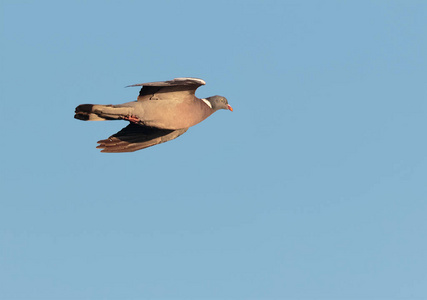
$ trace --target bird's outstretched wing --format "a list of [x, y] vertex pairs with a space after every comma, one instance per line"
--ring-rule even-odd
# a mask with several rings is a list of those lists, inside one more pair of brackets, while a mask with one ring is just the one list
[[113, 153], [126, 152], [131, 152], [169, 141], [178, 137], [187, 131], [189, 128], [174, 130], [158, 129], [160, 128], [142, 126], [131, 123], [129, 125], [107, 139], [98, 141], [99, 145], [96, 147], [102, 149], [101, 152]]
[[180, 100], [185, 99], [185, 97], [193, 98], [195, 96], [195, 92], [198, 87], [205, 85], [205, 81], [201, 79], [195, 78], [190, 78], [184, 77], [182, 78], [176, 78], [172, 80], [166, 81], [153, 82], [130, 85], [130, 87], [142, 86], [138, 97], [138, 101], [149, 100], [171, 100], [175, 99]]

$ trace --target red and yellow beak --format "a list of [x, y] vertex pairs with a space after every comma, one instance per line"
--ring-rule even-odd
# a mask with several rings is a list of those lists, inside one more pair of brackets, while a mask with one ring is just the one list
[[228, 109], [231, 111], [233, 111], [233, 109], [228, 103], [227, 105]]

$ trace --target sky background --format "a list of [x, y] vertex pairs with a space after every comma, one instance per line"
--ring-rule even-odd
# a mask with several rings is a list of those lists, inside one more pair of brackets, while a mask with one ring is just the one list
[[[0, 300], [73, 299], [427, 299], [427, 79], [427, 1], [7, 1], [1, 0], [0, 132], [2, 136], [0, 163]], [[208, 83], [197, 90], [197, 96], [226, 95], [235, 112], [220, 111], [175, 140], [134, 153], [104, 154], [95, 148], [97, 141], [117, 132], [128, 122], [84, 122], [73, 119], [74, 108], [81, 103], [116, 104], [135, 100], [139, 88], [123, 88], [130, 84], [171, 79], [177, 77], [200, 77]]]

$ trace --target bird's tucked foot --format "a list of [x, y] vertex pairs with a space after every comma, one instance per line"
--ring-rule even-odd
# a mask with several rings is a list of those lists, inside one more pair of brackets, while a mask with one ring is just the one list
[[126, 120], [127, 120], [133, 123], [139, 123], [141, 120], [138, 118], [134, 116], [130, 115], [131, 116], [124, 116], [123, 119]]

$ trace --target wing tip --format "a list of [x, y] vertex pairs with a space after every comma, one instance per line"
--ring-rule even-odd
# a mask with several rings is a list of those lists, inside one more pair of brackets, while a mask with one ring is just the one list
[[199, 84], [203, 85], [207, 84], [206, 83], [203, 79], [190, 77], [177, 77], [179, 78], [174, 78], [174, 81], [192, 81]]
[[185, 82], [191, 82], [192, 84], [205, 85], [206, 85], [206, 83], [203, 79], [190, 77], [179, 77], [177, 78], [172, 79], [174, 80], [165, 81], [151, 82], [135, 84], [125, 86], [126, 88], [131, 87], [145, 86], [144, 85], [148, 86], [156, 84], [162, 84], [158, 86], [163, 86], [163, 85], [167, 86], [167, 84], [170, 84], [176, 82], [181, 82], [185, 84], [190, 84]]

